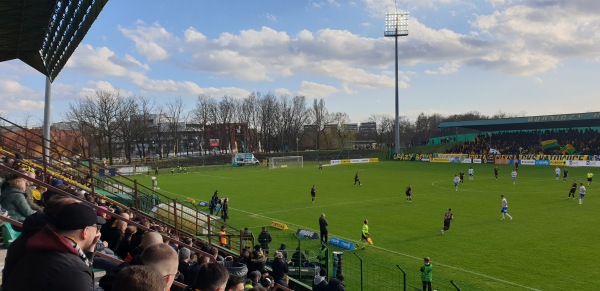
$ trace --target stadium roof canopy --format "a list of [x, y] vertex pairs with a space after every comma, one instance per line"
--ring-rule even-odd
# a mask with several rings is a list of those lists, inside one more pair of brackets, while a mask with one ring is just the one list
[[0, 62], [15, 59], [19, 59], [46, 76], [52, 81], [56, 78], [95, 20], [108, 0], [0, 0]]
[[491, 119], [467, 121], [447, 122], [442, 122], [437, 126], [440, 128], [453, 128], [457, 127], [474, 129], [482, 131], [520, 130], [546, 129], [559, 128], [597, 127], [600, 126], [600, 112], [593, 112], [589, 113], [580, 113], [538, 116], [511, 118]]

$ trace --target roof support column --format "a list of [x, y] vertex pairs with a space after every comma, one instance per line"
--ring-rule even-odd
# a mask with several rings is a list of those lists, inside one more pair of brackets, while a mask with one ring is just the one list
[[49, 162], [49, 154], [51, 135], [50, 129], [51, 119], [51, 82], [49, 77], [46, 77], [45, 96], [44, 116], [43, 131], [43, 136], [44, 140], [43, 159], [47, 162]]

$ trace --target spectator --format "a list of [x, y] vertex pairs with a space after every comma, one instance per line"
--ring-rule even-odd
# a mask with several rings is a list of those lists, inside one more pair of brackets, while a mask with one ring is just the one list
[[[125, 235], [125, 231], [127, 227], [127, 222], [120, 220], [114, 220], [112, 224], [107, 229], [102, 231], [102, 236], [103, 240], [107, 242], [109, 248], [113, 250], [117, 250], [119, 244]], [[124, 213], [120, 213], [120, 216], [125, 219], [129, 219], [129, 214], [122, 212]]]
[[13, 242], [8, 249], [2, 272], [3, 281], [6, 282], [10, 276], [13, 268], [18, 262], [27, 252], [26, 247], [26, 243], [28, 239], [41, 230], [52, 221], [56, 218], [61, 207], [73, 203], [80, 202], [74, 198], [63, 196], [57, 196], [56, 199], [51, 200], [45, 208], [43, 213], [36, 213], [28, 217], [23, 224], [23, 230], [20, 236], [16, 239]]
[[242, 263], [248, 266], [251, 262], [251, 253], [249, 249], [245, 248], [244, 248], [241, 253], [240, 257], [238, 260], [239, 263]]
[[244, 291], [244, 286], [245, 280], [243, 277], [235, 276], [230, 276], [227, 282], [225, 289], [225, 291]]
[[324, 290], [331, 291], [344, 291], [346, 290], [344, 285], [343, 284], [344, 276], [341, 274], [337, 274], [339, 275], [335, 278], [332, 278], [327, 285], [326, 289]]
[[23, 223], [24, 219], [35, 212], [30, 206], [27, 201], [26, 196], [26, 179], [18, 177], [13, 179], [8, 182], [8, 187], [2, 191], [0, 198], [0, 205], [6, 210], [8, 210], [10, 218]]
[[159, 272], [153, 268], [148, 266], [130, 266], [120, 270], [116, 278], [115, 284], [112, 290], [115, 291], [161, 291], [165, 290], [165, 281]]
[[131, 249], [130, 246], [131, 239], [133, 235], [133, 234], [137, 232], [137, 227], [131, 225], [126, 227], [124, 234], [120, 241], [117, 245], [117, 250], [116, 248], [115, 252], [119, 257], [124, 258], [125, 258]]
[[222, 265], [218, 263], [209, 263], [200, 267], [196, 277], [196, 281], [194, 285], [195, 289], [201, 291], [224, 291], [229, 278], [229, 274], [226, 268]]
[[287, 247], [285, 243], [281, 243], [280, 247], [277, 251], [281, 252], [283, 256], [283, 257], [287, 262], [288, 256], [288, 251], [286, 250], [286, 246]]
[[260, 245], [256, 245], [252, 254], [251, 263], [249, 267], [249, 271], [262, 271], [266, 265], [267, 257], [263, 252], [263, 251]]
[[179, 257], [179, 264], [178, 268], [179, 272], [183, 275], [183, 282], [187, 285], [193, 285], [195, 278], [195, 272], [197, 269], [193, 268], [197, 265], [192, 261], [192, 253], [189, 249], [185, 248], [181, 248], [178, 253]]
[[252, 233], [247, 226], [246, 228], [245, 226], [242, 236], [242, 248], [249, 247], [247, 248], [251, 248], [253, 245], [253, 237]]
[[141, 255], [144, 249], [155, 244], [161, 243], [163, 242], [163, 238], [161, 234], [157, 232], [147, 232], [142, 238], [141, 242], [139, 246], [131, 250], [127, 257], [123, 260], [126, 262], [130, 262], [134, 260], [134, 258], [135, 258]]
[[261, 286], [267, 290], [271, 290], [272, 285], [273, 283], [271, 279], [269, 278], [262, 278], [260, 281], [260, 286]]
[[279, 252], [275, 252], [275, 257], [272, 263], [272, 269], [274, 281], [277, 282], [284, 278], [284, 276], [286, 276], [289, 271], [288, 264], [288, 262], [283, 259], [283, 254]]
[[301, 251], [300, 247], [298, 247], [295, 252], [292, 256], [292, 263], [296, 266], [303, 266], [307, 264], [308, 263], [308, 259], [307, 259], [305, 254]]
[[160, 243], [147, 247], [142, 254], [141, 260], [143, 265], [152, 267], [161, 274], [165, 280], [165, 291], [169, 291], [173, 283], [179, 276], [180, 274], [178, 270], [178, 255], [172, 247], [164, 243]]
[[261, 278], [261, 272], [257, 270], [258, 271], [253, 271], [249, 273], [248, 278], [249, 279], [251, 280], [251, 286], [254, 287], [259, 285], [258, 283]]
[[268, 232], [266, 227], [262, 227], [262, 230], [260, 234], [259, 235], [258, 240], [262, 249], [264, 250], [267, 255], [269, 252], [269, 244], [271, 243], [272, 239], [271, 234]]
[[[91, 260], [96, 242], [101, 237], [97, 228], [106, 222], [103, 218], [97, 216], [94, 210], [81, 203], [74, 203], [63, 206], [59, 211], [55, 223], [56, 230], [46, 226], [30, 238], [26, 243], [27, 253], [19, 261], [15, 267], [8, 281], [3, 282], [6, 290], [90, 290], [94, 288], [93, 272], [91, 268]], [[35, 280], [31, 279], [31, 274], [35, 274]]]
[[219, 236], [219, 245], [222, 247], [229, 248], [228, 243], [226, 228], [225, 224], [224, 226], [223, 224], [220, 229]]
[[320, 269], [319, 274], [315, 275], [313, 282], [313, 291], [325, 291], [328, 284], [327, 279], [326, 281], [327, 271], [324, 269]]

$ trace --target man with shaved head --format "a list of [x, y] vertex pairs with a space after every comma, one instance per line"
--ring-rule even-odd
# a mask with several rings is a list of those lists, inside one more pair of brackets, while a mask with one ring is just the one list
[[168, 291], [171, 287], [174, 281], [179, 277], [178, 266], [178, 253], [171, 247], [163, 242], [159, 244], [155, 244], [145, 249], [141, 258], [143, 265], [152, 267], [162, 275], [166, 282], [165, 291]]

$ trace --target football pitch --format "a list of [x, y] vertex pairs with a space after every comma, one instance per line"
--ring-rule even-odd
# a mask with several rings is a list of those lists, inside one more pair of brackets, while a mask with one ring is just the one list
[[[570, 168], [567, 182], [555, 179], [554, 167], [520, 166], [515, 186], [510, 179], [511, 165], [499, 165], [499, 179], [493, 177], [493, 165], [479, 164], [455, 164], [387, 161], [378, 163], [329, 166], [320, 171], [316, 164], [305, 163], [304, 168], [270, 170], [263, 166], [234, 168], [216, 171], [192, 172], [188, 174], [173, 174], [161, 173], [158, 177], [161, 192], [182, 200], [188, 197], [208, 201], [215, 190], [219, 190], [221, 198], [230, 198], [230, 224], [239, 228], [248, 227], [257, 237], [262, 226], [268, 226], [274, 220], [287, 223], [290, 229], [286, 231], [268, 228], [274, 237], [283, 232], [294, 232], [300, 227], [318, 232], [318, 217], [324, 212], [329, 223], [329, 237], [338, 237], [355, 243], [359, 238], [363, 220], [369, 219], [370, 233], [376, 244], [355, 252], [358, 256], [375, 260], [401, 276], [396, 264], [406, 271], [408, 287], [420, 287], [420, 267], [425, 256], [430, 257], [433, 268], [433, 287], [438, 290], [456, 290], [449, 281], [453, 281], [463, 290], [593, 290], [600, 285], [600, 256], [598, 251], [600, 227], [600, 201], [597, 197], [598, 181], [587, 187], [585, 175], [591, 168]], [[584, 183], [588, 190], [583, 204], [566, 197], [573, 179]], [[443, 215], [451, 207], [455, 217], [449, 230], [442, 235]], [[501, 221], [501, 193], [508, 199], [508, 212], [514, 219]], [[466, 173], [464, 183], [455, 191], [452, 178], [462, 170]], [[413, 190], [413, 203], [406, 203], [405, 188], [410, 184]], [[354, 175], [358, 170], [363, 186], [353, 186]], [[354, 280], [347, 279], [347, 290], [360, 290], [360, 286], [353, 286]], [[311, 203], [310, 190], [314, 184], [317, 192], [315, 203]], [[468, 180], [467, 171], [471, 165], [475, 172], [473, 181]], [[150, 177], [138, 177], [141, 181], [150, 186]], [[390, 286], [389, 290], [401, 290], [401, 286]], [[270, 248], [279, 247], [274, 240]]]

